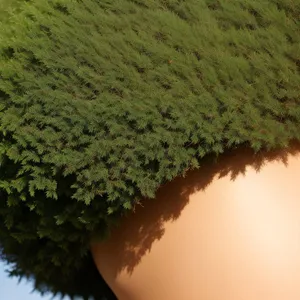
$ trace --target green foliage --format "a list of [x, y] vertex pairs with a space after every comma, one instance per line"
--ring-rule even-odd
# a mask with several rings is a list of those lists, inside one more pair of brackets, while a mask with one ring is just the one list
[[[29, 0], [19, 2], [0, 22], [0, 240], [4, 259], [12, 263], [17, 276], [35, 277], [38, 290], [86, 295], [77, 282], [89, 265], [90, 273], [96, 277], [88, 251], [88, 242], [96, 232], [105, 234], [116, 218], [133, 207], [140, 197], [153, 197], [159, 186], [191, 168], [196, 168], [207, 154], [218, 154], [245, 143], [257, 151], [264, 148], [285, 147], [292, 139], [300, 140], [300, 2], [289, 0], [187, 0]], [[77, 290], [65, 289], [57, 283], [57, 278], [63, 278], [64, 286], [75, 286]], [[93, 288], [94, 280], [88, 280], [90, 293], [100, 300]]]

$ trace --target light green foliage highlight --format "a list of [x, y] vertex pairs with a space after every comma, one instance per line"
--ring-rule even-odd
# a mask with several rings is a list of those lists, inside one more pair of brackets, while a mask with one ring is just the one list
[[[135, 201], [143, 197], [153, 198], [159, 186], [190, 169], [201, 165], [201, 158], [211, 154], [218, 155], [231, 148], [245, 144], [257, 151], [267, 148], [284, 147], [292, 140], [300, 140], [300, 2], [288, 0], [238, 0], [234, 1], [218, 0], [113, 0], [34, 0], [20, 1], [11, 15], [1, 16], [0, 27], [0, 189], [2, 196], [0, 208], [0, 239], [6, 259], [14, 263], [18, 274], [33, 275], [49, 288], [58, 274], [63, 273], [67, 282], [76, 269], [82, 268], [90, 236], [97, 232], [105, 233], [116, 217], [134, 206]], [[19, 241], [31, 252], [25, 256], [18, 250]], [[8, 4], [0, 0], [0, 7]]]

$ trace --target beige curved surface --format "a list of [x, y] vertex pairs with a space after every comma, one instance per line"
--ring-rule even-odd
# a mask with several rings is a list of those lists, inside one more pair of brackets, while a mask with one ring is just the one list
[[255, 156], [248, 151], [244, 150], [225, 155], [215, 164], [207, 163], [198, 171], [189, 172], [185, 178], [178, 178], [160, 189], [156, 199], [147, 201], [137, 208], [134, 214], [124, 219], [119, 227], [115, 229], [110, 239], [104, 243], [91, 245], [97, 266], [120, 300], [180, 300], [184, 299], [197, 300], [300, 300], [300, 154], [295, 147], [287, 153], [280, 152]]

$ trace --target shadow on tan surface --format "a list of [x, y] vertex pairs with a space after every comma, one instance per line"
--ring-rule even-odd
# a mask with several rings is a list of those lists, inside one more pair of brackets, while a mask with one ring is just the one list
[[[266, 164], [271, 161], [280, 161], [287, 166], [288, 157], [300, 154], [300, 143], [292, 143], [288, 150], [282, 150], [267, 152], [262, 152], [255, 154], [250, 149], [246, 148], [231, 151], [221, 156], [217, 159], [207, 158], [198, 170], [188, 171], [185, 177], [179, 177], [163, 186], [158, 190], [156, 199], [149, 199], [136, 206], [135, 211], [123, 219], [119, 226], [113, 229], [111, 239], [104, 243], [92, 245], [92, 253], [101, 253], [100, 257], [97, 264], [101, 271], [101, 261], [109, 260], [109, 268], [105, 268], [105, 277], [110, 278], [116, 278], [120, 272], [124, 272], [130, 275], [141, 261], [144, 255], [151, 251], [152, 245], [163, 237], [165, 230], [165, 223], [176, 220], [189, 201], [190, 195], [198, 191], [206, 189], [214, 179], [230, 176], [231, 180], [235, 180], [239, 176], [243, 176], [250, 165], [253, 168], [258, 172]], [[113, 261], [111, 258], [111, 253], [115, 254]]]

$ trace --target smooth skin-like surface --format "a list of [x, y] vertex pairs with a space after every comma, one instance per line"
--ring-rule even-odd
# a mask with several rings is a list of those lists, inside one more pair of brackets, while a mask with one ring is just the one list
[[155, 299], [178, 300], [186, 299], [197, 300], [254, 300], [300, 300], [300, 155], [296, 148], [287, 152], [280, 152], [255, 156], [247, 150], [233, 152], [220, 158], [217, 163], [206, 163], [200, 170], [188, 172], [186, 178], [178, 178], [160, 189], [155, 200], [144, 201], [136, 210], [134, 214], [123, 220], [119, 227], [114, 230], [110, 239], [104, 243], [91, 245], [95, 260], [99, 269], [120, 300], [151, 300]]

